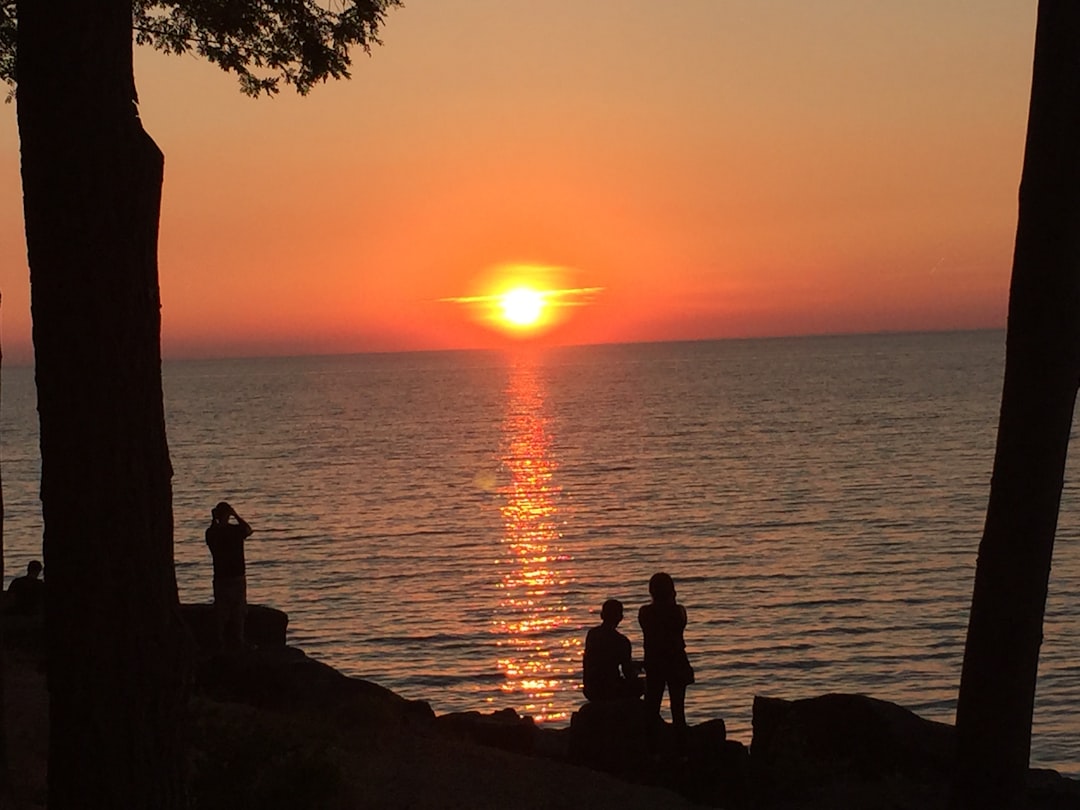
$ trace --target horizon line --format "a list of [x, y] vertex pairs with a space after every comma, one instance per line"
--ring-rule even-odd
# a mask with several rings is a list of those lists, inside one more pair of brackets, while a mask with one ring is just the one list
[[[524, 339], [496, 347], [486, 347], [383, 349], [347, 351], [311, 351], [250, 353], [241, 351], [236, 353], [162, 352], [162, 363], [225, 360], [231, 361], [300, 358], [317, 358], [363, 356], [459, 353], [512, 353], [520, 351], [546, 351], [604, 346], [660, 345], [669, 344], [760, 341], [913, 335], [923, 335], [1006, 331], [1006, 326], [989, 326], [985, 327], [968, 327], [913, 329], [888, 329], [865, 331], [837, 331], [775, 334], [771, 335], [602, 341], [560, 344]], [[10, 368], [34, 367], [33, 350], [29, 358], [1, 364]]]

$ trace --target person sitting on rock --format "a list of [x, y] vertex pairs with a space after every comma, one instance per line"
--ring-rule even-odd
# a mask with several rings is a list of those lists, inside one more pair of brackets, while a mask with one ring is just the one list
[[640, 698], [644, 693], [644, 680], [638, 676], [638, 667], [633, 661], [631, 655], [631, 642], [616, 629], [623, 617], [623, 605], [619, 600], [611, 599], [604, 602], [601, 611], [602, 623], [587, 632], [583, 662], [583, 692], [588, 701], [598, 701]]
[[27, 574], [14, 578], [8, 586], [4, 608], [6, 613], [11, 615], [30, 616], [37, 614], [43, 608], [44, 588], [45, 582], [39, 578], [43, 568], [42, 563], [37, 560], [31, 560], [27, 566]]

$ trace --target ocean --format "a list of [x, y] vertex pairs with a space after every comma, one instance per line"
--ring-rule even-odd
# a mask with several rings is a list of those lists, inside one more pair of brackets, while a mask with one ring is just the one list
[[[636, 607], [648, 601], [647, 580], [657, 570], [671, 573], [690, 618], [685, 638], [698, 676], [686, 699], [690, 723], [723, 716], [730, 737], [750, 743], [753, 696], [800, 698], [831, 692], [859, 692], [898, 703], [930, 719], [953, 721], [974, 568], [987, 502], [1003, 367], [1004, 333], [989, 331], [594, 346], [504, 353], [479, 351], [166, 362], [164, 372], [168, 433], [174, 468], [175, 553], [181, 600], [200, 603], [211, 599], [211, 567], [203, 536], [212, 504], [227, 499], [256, 530], [248, 544], [249, 599], [289, 613], [289, 642], [345, 672], [430, 703], [437, 713], [511, 707], [542, 722], [564, 725], [579, 704], [582, 643], [605, 598], [619, 598], [627, 605], [622, 627], [641, 656]], [[1080, 502], [1076, 461], [1070, 460], [1045, 621], [1033, 738], [1032, 764], [1080, 776]], [[15, 575], [40, 551], [39, 467], [32, 369], [4, 368], [0, 417], [8, 574]]]

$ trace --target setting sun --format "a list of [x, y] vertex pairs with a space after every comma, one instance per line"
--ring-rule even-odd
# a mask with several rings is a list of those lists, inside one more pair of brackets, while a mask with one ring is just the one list
[[471, 319], [515, 340], [529, 340], [550, 334], [575, 313], [580, 313], [599, 295], [603, 288], [596, 286], [570, 286], [566, 284], [577, 273], [569, 268], [537, 263], [509, 262], [493, 266], [477, 284], [481, 294], [443, 298], [438, 300], [463, 306]]
[[544, 294], [527, 287], [517, 287], [508, 291], [501, 296], [499, 302], [503, 318], [511, 324], [521, 327], [526, 327], [536, 325], [543, 314], [546, 302]]

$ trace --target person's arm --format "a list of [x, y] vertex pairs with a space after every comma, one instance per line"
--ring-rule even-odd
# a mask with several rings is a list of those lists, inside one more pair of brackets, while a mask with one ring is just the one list
[[638, 673], [638, 668], [632, 658], [632, 647], [628, 638], [623, 645], [620, 654], [620, 667], [624, 678], [630, 680], [636, 677]]
[[244, 536], [245, 538], [249, 536], [253, 533], [252, 527], [242, 518], [237, 513], [234, 508], [230, 507], [232, 516], [236, 518], [238, 524], [244, 532]]
[[589, 631], [586, 636], [585, 647], [582, 660], [582, 679], [583, 693], [587, 700], [592, 692], [593, 680], [596, 674], [592, 671], [593, 643], [594, 635], [592, 631]]

